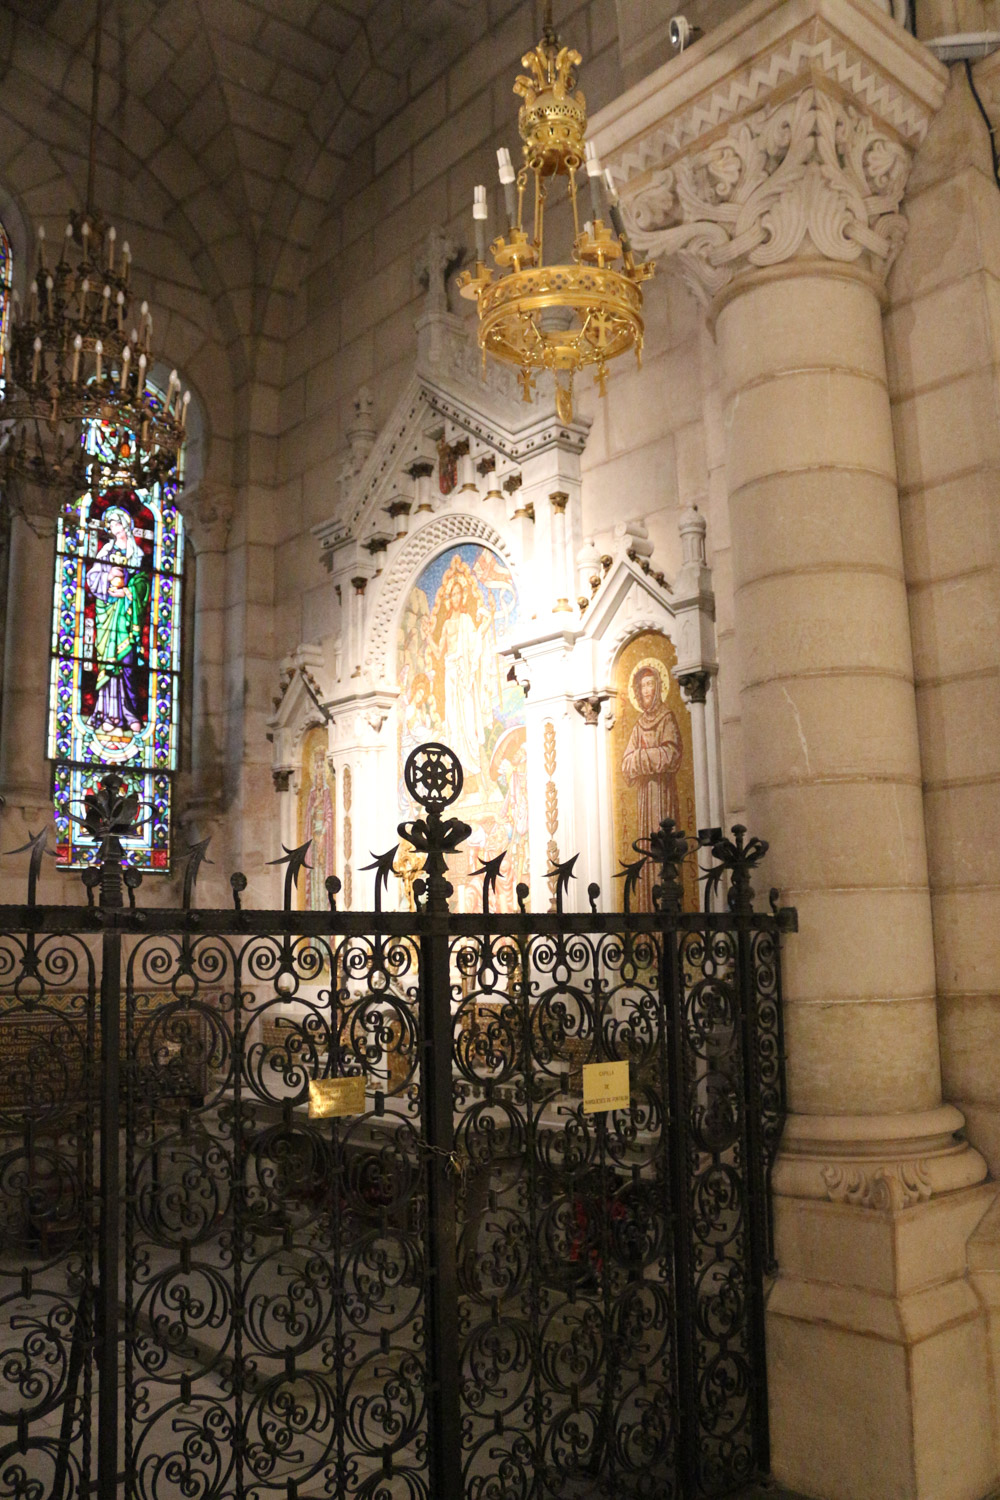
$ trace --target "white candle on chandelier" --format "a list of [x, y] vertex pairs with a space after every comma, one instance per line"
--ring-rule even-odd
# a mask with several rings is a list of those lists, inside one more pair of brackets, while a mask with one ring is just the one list
[[474, 189], [473, 213], [477, 258], [480, 264], [485, 264], [486, 258], [486, 223], [488, 211], [486, 199], [486, 189], [484, 185], [476, 185]]
[[102, 366], [103, 354], [103, 346], [102, 341], [97, 340], [95, 344], [96, 372], [96, 379], [99, 384], [103, 379], [103, 370]]
[[79, 302], [79, 314], [81, 318], [85, 318], [87, 314], [87, 299], [90, 289], [90, 283], [88, 278], [84, 278], [81, 284]]
[[177, 369], [173, 369], [170, 373], [168, 381], [168, 388], [165, 406], [166, 413], [169, 417], [171, 413], [175, 391], [180, 385]]
[[184, 392], [181, 408], [180, 422], [181, 430], [186, 430], [186, 425], [188, 410], [191, 398], [191, 393], [189, 389]]
[[45, 280], [46, 300], [47, 311], [50, 319], [54, 317], [53, 298], [54, 281], [52, 275], [47, 275]]
[[111, 285], [105, 284], [102, 294], [102, 322], [106, 324], [108, 320], [111, 294]]
[[73, 356], [71, 381], [74, 385], [78, 382], [80, 359], [83, 341], [81, 335], [77, 334], [74, 338], [73, 343]]
[[510, 227], [513, 226], [516, 216], [516, 198], [514, 185], [516, 176], [508, 148], [502, 147], [497, 150], [497, 156], [499, 176], [504, 192], [506, 211]]
[[109, 272], [114, 270], [114, 250], [116, 238], [116, 229], [111, 225], [108, 230], [108, 255], [107, 268]]
[[117, 326], [120, 332], [122, 327], [125, 298], [123, 291], [119, 290], [116, 296], [117, 316]]
[[32, 380], [33, 385], [38, 381], [42, 344], [41, 338], [36, 336], [33, 345]]
[[37, 234], [37, 243], [38, 265], [39, 269], [45, 269], [45, 230], [43, 225], [40, 225]]
[[120, 387], [121, 391], [125, 391], [128, 379], [131, 356], [131, 349], [127, 343], [122, 350], [122, 365], [120, 379]]
[[147, 353], [141, 352], [139, 356], [138, 365], [138, 390], [141, 396], [145, 389], [145, 377], [147, 365]]
[[28, 310], [27, 314], [29, 322], [35, 321], [37, 314], [37, 284], [35, 279], [32, 279], [29, 286]]
[[124, 241], [122, 246], [123, 278], [127, 284], [130, 276], [131, 260], [131, 253], [128, 241]]

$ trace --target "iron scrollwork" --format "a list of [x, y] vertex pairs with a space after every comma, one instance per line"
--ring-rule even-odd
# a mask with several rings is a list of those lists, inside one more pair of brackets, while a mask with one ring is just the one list
[[[670, 823], [650, 832], [623, 873], [625, 913], [601, 913], [597, 885], [573, 886], [573, 858], [552, 869], [557, 911], [531, 915], [521, 886], [516, 913], [495, 910], [502, 856], [483, 863], [481, 914], [450, 913], [447, 865], [470, 833], [448, 810], [462, 793], [462, 766], [447, 746], [433, 744], [409, 757], [404, 783], [419, 812], [399, 833], [425, 859], [415, 912], [386, 911], [396, 849], [374, 858], [375, 910], [341, 913], [331, 877], [328, 912], [296, 911], [294, 894], [309, 846], [285, 851], [282, 911], [254, 911], [245, 906], [246, 876], [233, 874], [229, 910], [199, 910], [197, 880], [208, 846], [191, 849], [178, 911], [142, 907], [136, 882], [123, 891], [120, 840], [138, 812], [112, 784], [84, 812], [102, 863], [84, 873], [86, 902], [57, 909], [36, 904], [44, 840], [30, 843], [29, 906], [0, 911], [0, 1285], [0, 1500], [66, 1500], [89, 1492], [135, 1500], [289, 1500], [321, 1493], [342, 1500], [655, 1500], [720, 1493], [767, 1468], [762, 1355], [755, 1309], [770, 1250], [763, 1188], [784, 1119], [779, 934], [788, 917], [754, 913], [749, 875], [766, 848], [739, 829], [712, 845], [730, 900], [724, 913], [683, 913], [679, 867], [693, 843]], [[625, 1063], [629, 1103], [595, 1113], [584, 1110], [584, 1068]], [[100, 1340], [98, 1253], [123, 1305], [119, 1342]], [[642, 865], [655, 860], [655, 912], [631, 911]], [[118, 1202], [114, 1235], [100, 1212], [110, 1187]], [[113, 1050], [119, 1086], [110, 1091], [101, 1050]], [[120, 1013], [116, 1036], [102, 1037], [102, 1017]], [[100, 1143], [114, 1120], [117, 1157]]]

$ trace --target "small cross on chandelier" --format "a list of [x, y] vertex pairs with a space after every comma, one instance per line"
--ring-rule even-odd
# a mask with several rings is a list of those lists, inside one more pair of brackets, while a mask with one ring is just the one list
[[[574, 372], [593, 364], [600, 393], [604, 395], [607, 362], [633, 348], [639, 361], [644, 337], [641, 283], [653, 275], [653, 262], [636, 263], [623, 223], [611, 171], [603, 172], [594, 145], [585, 141], [586, 105], [574, 71], [581, 61], [578, 51], [560, 46], [548, 4], [541, 42], [521, 60], [531, 75], [519, 75], [513, 89], [524, 101], [518, 116], [524, 163], [516, 173], [507, 148], [497, 152], [509, 228], [488, 247], [500, 276], [487, 264], [487, 206], [485, 185], [474, 188], [473, 216], [476, 235], [476, 264], [459, 277], [460, 294], [477, 302], [479, 319], [478, 340], [485, 360], [488, 355], [519, 368], [525, 402], [532, 399], [537, 371], [548, 370], [555, 374], [557, 411], [562, 421], [573, 420], [572, 392]], [[544, 214], [550, 182], [558, 176], [567, 176], [573, 224], [572, 264], [544, 264]], [[580, 225], [577, 176], [584, 168], [589, 181], [591, 217]], [[525, 195], [533, 196], [533, 225], [530, 239], [524, 225]]]
[[[133, 325], [130, 249], [126, 241], [118, 251], [116, 234], [93, 205], [104, 0], [96, 0], [87, 192], [84, 212], [71, 211], [61, 244], [50, 265], [43, 227], [38, 230], [37, 257], [24, 306], [15, 295], [3, 382], [0, 386], [0, 483], [6, 496], [22, 480], [68, 499], [117, 479], [141, 488], [166, 478], [175, 469], [185, 432], [189, 393], [182, 396], [176, 370], [171, 373], [165, 400], [146, 385], [152, 362], [152, 316], [144, 300]], [[100, 459], [88, 443], [91, 423], [104, 424], [105, 451]]]

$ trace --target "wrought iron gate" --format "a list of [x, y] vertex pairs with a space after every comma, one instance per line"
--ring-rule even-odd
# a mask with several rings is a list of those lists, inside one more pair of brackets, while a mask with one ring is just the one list
[[[243, 910], [244, 876], [233, 875], [231, 910], [196, 910], [193, 893], [205, 846], [190, 851], [181, 910], [139, 906], [137, 874], [122, 868], [120, 841], [137, 809], [112, 780], [85, 810], [102, 862], [83, 875], [87, 905], [51, 908], [35, 901], [44, 840], [34, 841], [27, 906], [0, 908], [0, 1500], [307, 1500], [584, 1500], [723, 1495], [768, 1468], [762, 1289], [770, 1252], [766, 1185], [784, 1106], [777, 934], [794, 912], [753, 913], [750, 873], [767, 846], [715, 837], [712, 887], [729, 882], [726, 911], [682, 915], [678, 869], [689, 842], [665, 823], [624, 873], [626, 914], [599, 914], [593, 884], [587, 913], [565, 911], [573, 860], [552, 871], [553, 911], [500, 915], [490, 909], [501, 862], [483, 867], [483, 915], [450, 914], [445, 862], [469, 831], [441, 814], [461, 789], [461, 769], [449, 750], [425, 745], [407, 762], [407, 786], [426, 815], [400, 830], [426, 859], [413, 914], [380, 911], [395, 849], [375, 861], [375, 911], [338, 912], [333, 880], [328, 914], [290, 910], [306, 847], [286, 856], [284, 911]], [[601, 1110], [587, 1103], [593, 1068], [625, 1063], [628, 1102]], [[644, 860], [659, 865], [656, 914], [627, 912]]]

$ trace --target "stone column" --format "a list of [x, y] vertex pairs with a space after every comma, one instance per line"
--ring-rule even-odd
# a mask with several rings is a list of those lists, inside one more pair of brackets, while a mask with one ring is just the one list
[[24, 842], [28, 829], [37, 834], [40, 824], [52, 824], [52, 762], [46, 758], [54, 569], [55, 504], [46, 505], [44, 496], [35, 496], [31, 510], [17, 511], [12, 516], [8, 565], [6, 625], [0, 753], [0, 793], [3, 797], [3, 849], [11, 849]]
[[207, 837], [223, 813], [223, 780], [226, 635], [226, 550], [233, 514], [231, 491], [204, 481], [180, 497], [186, 537], [195, 555], [186, 572], [194, 577], [195, 598], [190, 711], [192, 716], [190, 794], [180, 815], [190, 839]]
[[[771, 841], [766, 875], [799, 910], [800, 932], [785, 944], [785, 1010], [790, 1114], [774, 1179], [779, 1276], [767, 1306], [773, 1456], [776, 1475], [798, 1491], [845, 1500], [972, 1500], [995, 1482], [985, 1320], [965, 1278], [965, 1242], [992, 1197], [981, 1158], [958, 1137], [962, 1115], [941, 1101], [933, 950], [911, 650], [880, 306], [885, 275], [907, 227], [900, 210], [911, 157], [943, 95], [944, 72], [913, 40], [862, 0], [796, 0], [779, 7], [757, 0], [705, 41], [710, 56], [680, 72], [645, 147], [629, 145], [634, 181], [626, 210], [640, 250], [673, 261], [705, 305], [717, 339], [722, 380], [750, 831]], [[648, 124], [654, 113], [647, 96], [636, 114]], [[657, 148], [672, 164], [650, 170]]]

